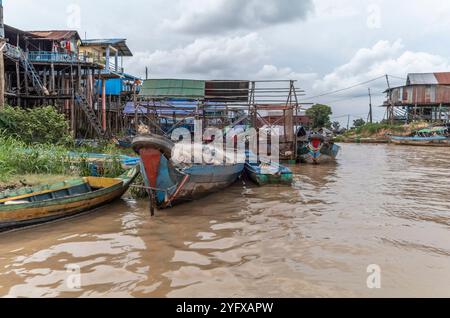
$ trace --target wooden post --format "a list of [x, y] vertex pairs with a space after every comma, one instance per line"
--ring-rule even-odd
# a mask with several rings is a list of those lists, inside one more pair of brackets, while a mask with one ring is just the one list
[[368, 89], [369, 95], [369, 121], [372, 125], [373, 121], [373, 117], [372, 102], [372, 97], [371, 90], [370, 88]]
[[119, 70], [119, 54], [118, 50], [116, 50], [115, 55], [115, 71], [117, 72], [121, 72], [121, 70]]
[[284, 123], [286, 141], [290, 143], [294, 142], [294, 110], [292, 102], [292, 92], [294, 83], [292, 80], [290, 83], [290, 88], [288, 100], [286, 105], [288, 109], [284, 111], [285, 119], [285, 125]]
[[392, 94], [391, 87], [389, 79], [389, 77], [386, 73], [386, 83], [387, 81], [389, 95], [388, 100], [389, 104], [388, 109], [388, 114], [387, 118], [390, 124], [393, 125], [394, 123], [395, 118], [394, 117], [394, 105], [392, 99]]
[[0, 110], [4, 108], [5, 104], [5, 69], [4, 64], [3, 47], [5, 44], [5, 33], [4, 26], [3, 11], [3, 7], [2, 0], [0, 0], [0, 54]]
[[5, 44], [5, 40], [4, 38], [0, 38], [0, 110], [4, 109], [5, 103], [5, 71], [4, 64], [3, 47]]
[[110, 47], [109, 44], [106, 48], [105, 55], [105, 65], [106, 63], [105, 67], [107, 71], [108, 71], [112, 70], [110, 68]]
[[50, 88], [52, 93], [56, 92], [55, 91], [55, 70], [54, 65], [55, 64], [51, 63], [51, 75]]
[[17, 95], [17, 106], [21, 107], [20, 100], [20, 95], [21, 91], [20, 84], [20, 65], [18, 60], [16, 63], [16, 77]]
[[78, 64], [77, 70], [77, 74], [78, 78], [77, 79], [77, 90], [78, 94], [81, 94], [82, 74], [81, 64]]
[[135, 113], [134, 115], [135, 115], [134, 119], [135, 123], [135, 133], [138, 134], [139, 127], [138, 120], [138, 113], [137, 96], [137, 85], [136, 80], [133, 85], [133, 101]]
[[75, 104], [75, 100], [74, 83], [73, 70], [72, 65], [70, 71], [71, 73], [70, 84], [68, 85], [70, 90], [71, 96], [70, 107], [71, 127], [73, 138], [76, 138], [76, 133], [77, 135], [76, 128], [77, 123], [76, 121]]
[[107, 128], [106, 115], [106, 79], [102, 79], [102, 128], [105, 133]]

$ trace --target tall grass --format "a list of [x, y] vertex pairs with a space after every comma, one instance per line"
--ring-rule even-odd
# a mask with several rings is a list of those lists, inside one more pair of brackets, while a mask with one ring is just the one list
[[347, 135], [351, 135], [372, 136], [380, 133], [381, 132], [401, 133], [405, 132], [405, 126], [401, 125], [392, 125], [384, 123], [374, 123], [372, 124], [368, 123], [363, 126], [354, 129], [348, 132]]
[[63, 146], [51, 145], [29, 145], [12, 137], [6, 136], [0, 133], [0, 180], [4, 181], [13, 175], [20, 174], [70, 174], [71, 166], [69, 162], [67, 149]]
[[[36, 174], [69, 175], [78, 176], [87, 176], [92, 174], [91, 166], [87, 159], [75, 160], [69, 156], [69, 152], [74, 150], [61, 145], [45, 144], [29, 144], [6, 135], [0, 132], [0, 181], [5, 182], [17, 175]], [[116, 177], [124, 172], [119, 155], [115, 155], [110, 147], [111, 160], [105, 162], [100, 172], [100, 176], [111, 177]]]

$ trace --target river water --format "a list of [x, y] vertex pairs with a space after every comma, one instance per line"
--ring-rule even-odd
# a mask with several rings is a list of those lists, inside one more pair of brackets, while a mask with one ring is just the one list
[[[20, 231], [0, 235], [0, 295], [10, 297], [293, 297], [450, 297], [450, 148], [418, 148], [387, 145], [344, 145], [337, 165], [292, 167], [295, 173], [295, 184], [291, 187], [258, 187], [240, 182], [231, 188], [202, 200], [157, 213], [157, 217], [150, 218], [146, 201], [125, 200], [80, 217]], [[372, 264], [379, 268], [380, 289], [368, 289], [368, 267]]]

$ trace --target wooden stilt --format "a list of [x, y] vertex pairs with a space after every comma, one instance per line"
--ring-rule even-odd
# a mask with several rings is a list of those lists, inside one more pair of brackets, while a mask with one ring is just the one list
[[21, 100], [20, 96], [21, 92], [21, 88], [20, 71], [20, 65], [18, 60], [16, 63], [16, 77], [17, 101], [17, 106], [21, 107]]
[[106, 79], [103, 79], [102, 82], [102, 125], [103, 131], [105, 131], [107, 130], [106, 111]]
[[4, 38], [0, 38], [0, 48], [2, 48], [0, 51], [0, 110], [4, 108], [5, 104], [5, 74], [4, 61], [3, 50], [3, 46], [5, 42]]

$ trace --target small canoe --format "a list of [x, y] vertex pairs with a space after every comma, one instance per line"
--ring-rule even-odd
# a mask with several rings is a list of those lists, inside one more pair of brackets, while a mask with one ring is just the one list
[[123, 155], [111, 155], [107, 154], [89, 153], [81, 153], [69, 152], [68, 156], [71, 160], [75, 161], [79, 161], [84, 160], [91, 163], [100, 163], [111, 162], [115, 160], [120, 161], [124, 168], [131, 168], [139, 164], [140, 159], [138, 157], [134, 157]]
[[244, 170], [244, 163], [228, 164], [198, 164], [176, 165], [171, 161], [172, 149], [175, 145], [167, 138], [155, 135], [147, 135], [137, 137], [133, 140], [133, 148], [141, 157], [142, 174], [145, 181], [146, 187], [150, 189], [150, 193], [152, 204], [161, 209], [169, 208], [175, 205], [199, 199], [210, 194], [220, 191], [236, 182]]
[[445, 147], [450, 147], [450, 139], [444, 136], [437, 136], [425, 137], [417, 136], [409, 137], [393, 136], [390, 141], [394, 144], [398, 145], [419, 146]]
[[114, 162], [120, 162], [123, 169], [127, 170], [139, 165], [140, 159], [139, 157], [132, 157], [124, 155], [111, 155], [107, 154], [87, 153], [82, 153], [70, 152], [68, 155], [70, 160], [73, 162], [83, 162], [87, 163], [91, 176], [101, 176], [105, 168], [109, 165]]
[[290, 185], [293, 181], [293, 175], [292, 171], [288, 168], [282, 165], [275, 163], [253, 163], [247, 162], [245, 165], [245, 172], [249, 179], [259, 186], [262, 186], [270, 184]]
[[132, 148], [132, 142], [131, 140], [127, 138], [128, 139], [119, 139], [116, 141], [116, 145], [120, 148], [126, 148], [124, 149]]
[[139, 173], [139, 165], [117, 178], [106, 178], [92, 177], [80, 178], [58, 183], [52, 185], [40, 186], [32, 188], [25, 188], [15, 191], [7, 191], [0, 194], [0, 231], [3, 231], [38, 224], [73, 216], [100, 207], [120, 198], [127, 190]]

